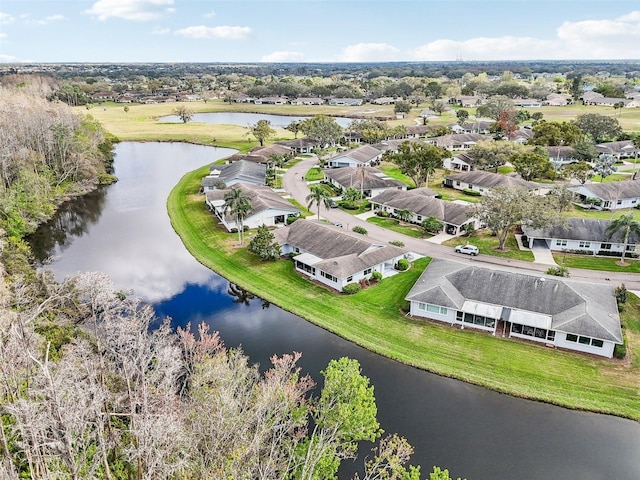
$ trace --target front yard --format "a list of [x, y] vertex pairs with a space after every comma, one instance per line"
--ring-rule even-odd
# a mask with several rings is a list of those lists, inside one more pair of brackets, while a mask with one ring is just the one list
[[392, 218], [375, 217], [367, 218], [367, 222], [372, 223], [381, 227], [387, 229], [415, 238], [428, 238], [432, 236], [428, 234], [420, 227], [416, 225], [399, 221], [399, 220]]
[[497, 237], [492, 235], [488, 230], [479, 230], [467, 237], [456, 237], [442, 243], [445, 245], [453, 247], [460, 245], [472, 244], [478, 247], [481, 254], [533, 262], [534, 258], [533, 253], [528, 250], [520, 250], [514, 234], [510, 233], [507, 238], [504, 251], [498, 250], [499, 243]]

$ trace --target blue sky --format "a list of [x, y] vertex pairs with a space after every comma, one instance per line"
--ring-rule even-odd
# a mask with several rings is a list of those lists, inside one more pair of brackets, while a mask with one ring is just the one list
[[485, 60], [584, 59], [640, 59], [640, 2], [636, 0], [493, 0], [335, 0], [232, 0], [0, 0], [0, 62], [351, 62], [418, 61]]

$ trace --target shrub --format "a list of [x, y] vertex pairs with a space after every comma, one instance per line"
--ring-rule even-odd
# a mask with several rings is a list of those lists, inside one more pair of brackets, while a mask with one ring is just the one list
[[481, 196], [481, 193], [477, 191], [470, 189], [464, 189], [463, 192], [464, 193], [467, 195], [472, 196]]
[[287, 225], [289, 225], [301, 218], [302, 217], [296, 216], [292, 217], [287, 217], [286, 222]]
[[627, 349], [626, 342], [626, 336], [623, 336], [623, 345], [617, 344], [614, 347], [614, 352], [613, 354], [616, 359], [624, 359], [626, 356]]
[[341, 201], [337, 204], [342, 208], [348, 210], [358, 210], [359, 206], [356, 202], [345, 201]]
[[350, 283], [346, 285], [342, 288], [342, 292], [348, 295], [356, 294], [360, 291], [362, 287], [361, 287], [360, 283]]
[[238, 228], [235, 228], [235, 227], [231, 229], [230, 232], [231, 233], [238, 233]]
[[358, 233], [363, 235], [367, 235], [368, 231], [363, 227], [357, 225], [352, 228], [352, 230], [356, 233]]
[[393, 240], [388, 242], [390, 243], [388, 244], [393, 245], [399, 247], [403, 247], [405, 246], [404, 242], [396, 240]]
[[564, 266], [559, 266], [555, 267], [551, 267], [547, 269], [545, 273], [556, 276], [564, 277], [568, 277], [570, 276], [568, 268]]
[[624, 304], [627, 302], [628, 298], [628, 292], [624, 283], [619, 286], [614, 288], [614, 292], [619, 310], [622, 311], [624, 308]]
[[382, 210], [376, 210], [376, 216], [380, 217], [387, 218], [390, 216], [389, 212]]
[[400, 271], [404, 271], [408, 269], [410, 264], [409, 265], [409, 261], [406, 259], [403, 258], [399, 260], [398, 261], [395, 266], [395, 269]]
[[381, 281], [383, 277], [382, 274], [378, 271], [373, 271], [371, 275], [371, 280], [373, 281], [377, 281], [377, 282]]

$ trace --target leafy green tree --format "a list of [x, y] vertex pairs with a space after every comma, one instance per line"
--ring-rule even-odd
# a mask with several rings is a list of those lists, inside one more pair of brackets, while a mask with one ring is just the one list
[[409, 222], [411, 219], [413, 215], [410, 209], [400, 209], [395, 212], [395, 216], [401, 221], [405, 222]]
[[[453, 480], [450, 476], [449, 472], [447, 469], [443, 470], [436, 466], [434, 466], [434, 468], [433, 472], [431, 472], [429, 476], [429, 480]], [[461, 480], [459, 477], [457, 480]]]
[[264, 224], [259, 226], [256, 233], [249, 242], [248, 251], [258, 256], [263, 260], [275, 260], [279, 258], [281, 254], [281, 248], [272, 232]]
[[497, 95], [492, 97], [484, 104], [477, 107], [476, 114], [479, 117], [489, 118], [498, 121], [501, 113], [506, 110], [513, 110], [515, 109], [513, 101], [509, 98], [501, 95]]
[[516, 155], [524, 151], [524, 147], [518, 143], [503, 141], [480, 141], [469, 150], [468, 154], [475, 160], [477, 169], [482, 170], [489, 170], [494, 169], [497, 171], [498, 167], [503, 165]]
[[424, 88], [425, 94], [431, 98], [436, 99], [441, 98], [443, 91], [443, 87], [441, 83], [436, 81], [430, 81]]
[[605, 231], [608, 240], [610, 240], [616, 233], [623, 232], [623, 249], [620, 263], [625, 265], [625, 256], [626, 254], [629, 236], [632, 233], [636, 235], [640, 235], [640, 223], [636, 221], [633, 214], [627, 214], [619, 217], [610, 224]]
[[605, 178], [613, 173], [617, 170], [615, 164], [616, 158], [612, 155], [605, 154], [600, 156], [594, 163], [593, 170], [596, 174], [600, 176], [600, 181], [603, 182]]
[[568, 122], [543, 122], [532, 128], [534, 135], [528, 140], [528, 144], [533, 145], [554, 146], [571, 145], [583, 138], [583, 134], [577, 126]]
[[343, 357], [337, 360], [331, 360], [326, 369], [321, 372], [324, 377], [324, 385], [320, 397], [312, 409], [313, 429], [300, 452], [302, 462], [297, 477], [303, 480], [315, 480], [334, 479], [342, 459], [354, 458], [357, 450], [357, 442], [365, 440], [373, 442], [379, 438], [382, 431], [376, 418], [377, 414], [373, 388], [370, 384], [368, 378], [362, 375], [359, 363], [355, 360]]
[[330, 208], [331, 199], [327, 191], [321, 185], [317, 184], [312, 184], [310, 187], [310, 194], [306, 198], [307, 203], [307, 208], [311, 208], [315, 204], [317, 208], [318, 219], [320, 219], [320, 208], [321, 204], [325, 204], [325, 208]]
[[236, 217], [236, 224], [238, 231], [238, 236], [239, 244], [243, 246], [244, 236], [244, 227], [243, 222], [252, 208], [250, 197], [239, 187], [233, 187], [224, 194], [223, 214], [228, 213]]
[[566, 185], [562, 184], [563, 185], [558, 185], [552, 188], [549, 193], [548, 196], [551, 202], [551, 206], [559, 213], [566, 211], [568, 211], [572, 204], [574, 199], [574, 192], [568, 189]]
[[440, 147], [413, 142], [404, 142], [398, 148], [398, 153], [387, 155], [387, 159], [397, 165], [402, 172], [411, 178], [414, 182], [416, 187], [420, 187], [424, 182], [428, 183], [429, 176], [434, 173], [436, 169], [442, 167], [442, 160], [448, 156], [448, 152]]
[[597, 150], [593, 141], [590, 137], [586, 136], [582, 136], [571, 145], [573, 152], [573, 156], [580, 161], [591, 162], [599, 156], [599, 152]]
[[544, 197], [532, 194], [524, 187], [496, 187], [487, 195], [483, 196], [480, 203], [474, 205], [473, 216], [486, 225], [498, 238], [500, 250], [504, 250], [507, 237], [513, 228], [518, 224], [528, 225], [534, 228], [541, 228], [549, 224], [556, 217]]
[[192, 120], [194, 113], [191, 109], [184, 105], [178, 105], [173, 111], [172, 113], [177, 116], [178, 116], [180, 120], [184, 123], [187, 123]]
[[294, 133], [294, 138], [298, 139], [297, 138], [298, 133], [301, 132], [301, 121], [292, 121], [284, 128], [287, 130], [293, 133]]
[[574, 178], [580, 182], [580, 184], [585, 184], [587, 180], [589, 180], [593, 174], [591, 165], [584, 161], [579, 162], [570, 164], [563, 167], [563, 170], [568, 177]]
[[469, 117], [469, 112], [464, 109], [460, 109], [456, 111], [456, 116], [458, 120], [458, 125], [462, 125], [467, 121]]
[[615, 140], [618, 137], [623, 133], [622, 128], [618, 120], [612, 117], [595, 113], [586, 113], [578, 116], [572, 123], [578, 127], [584, 134], [590, 135], [594, 142], [598, 143]]
[[427, 233], [436, 233], [442, 230], [444, 223], [436, 218], [431, 216], [422, 221], [421, 226], [423, 230]]
[[387, 124], [378, 120], [372, 119], [365, 119], [363, 120], [355, 120], [350, 123], [348, 130], [357, 133], [361, 136], [363, 141], [370, 144], [374, 144], [386, 139], [389, 135], [389, 128]]
[[438, 114], [439, 116], [446, 111], [447, 111], [448, 107], [447, 103], [443, 101], [439, 100], [435, 101], [434, 101], [432, 106], [432, 110]]
[[405, 101], [396, 101], [394, 107], [394, 111], [396, 114], [399, 113], [409, 113], [411, 110], [411, 105], [409, 102]]
[[372, 449], [374, 453], [373, 457], [366, 460], [365, 465], [364, 475], [361, 480], [420, 480], [420, 468], [409, 465], [408, 469], [404, 466], [409, 460], [413, 452], [413, 448], [403, 437], [393, 434], [380, 440], [379, 446]]
[[355, 188], [351, 187], [347, 187], [342, 194], [342, 200], [349, 202], [355, 202], [361, 199], [362, 197], [360, 191]]
[[549, 159], [548, 155], [544, 155], [535, 151], [518, 154], [510, 160], [517, 173], [525, 180], [530, 181], [536, 178], [544, 178], [551, 179], [555, 178], [555, 171], [553, 166]]
[[269, 138], [276, 134], [276, 130], [271, 127], [271, 122], [268, 120], [261, 119], [263, 120], [258, 120], [256, 124], [248, 126], [249, 130], [248, 133], [252, 135], [257, 139], [260, 144], [260, 146], [264, 146], [264, 142]]
[[343, 129], [333, 118], [325, 115], [317, 115], [313, 117], [302, 121], [300, 129], [307, 137], [317, 140], [322, 148], [326, 146], [332, 146], [338, 143], [343, 136]]

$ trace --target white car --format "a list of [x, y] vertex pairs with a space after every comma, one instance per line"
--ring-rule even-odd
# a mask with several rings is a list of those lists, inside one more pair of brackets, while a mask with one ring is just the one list
[[478, 247], [473, 245], [460, 245], [455, 247], [455, 252], [458, 253], [462, 253], [474, 256], [478, 255], [479, 251]]

